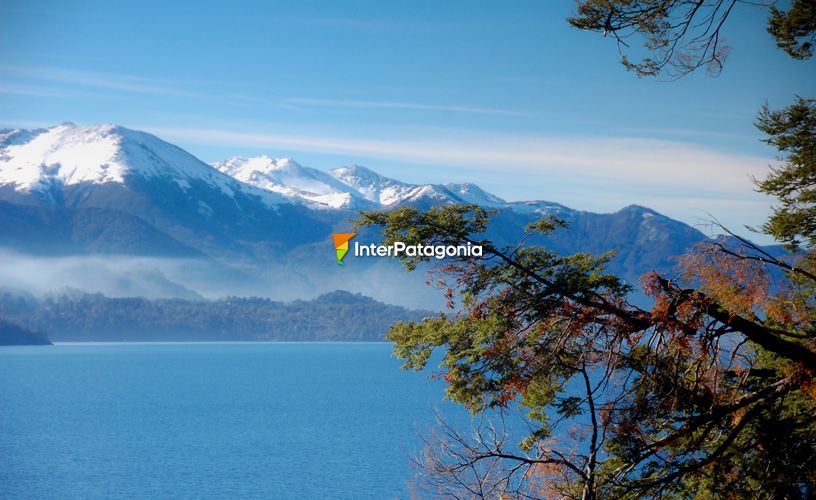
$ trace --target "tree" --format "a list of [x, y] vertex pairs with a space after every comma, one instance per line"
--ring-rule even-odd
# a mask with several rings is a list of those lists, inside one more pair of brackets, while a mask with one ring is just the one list
[[[443, 266], [440, 281], [450, 299], [458, 292], [464, 307], [461, 313], [394, 325], [388, 335], [407, 368], [423, 369], [435, 348], [444, 348], [443, 368], [449, 397], [477, 413], [508, 410], [517, 404], [526, 409], [530, 432], [515, 452], [500, 431], [477, 432], [475, 442], [444, 428], [448, 438], [425, 463], [427, 476], [451, 494], [486, 492], [536, 497], [547, 492], [574, 498], [624, 497], [707, 490], [713, 494], [729, 492], [751, 498], [757, 489], [766, 495], [793, 498], [816, 493], [816, 405], [812, 374], [816, 371], [816, 334], [812, 315], [800, 319], [787, 291], [772, 295], [773, 267], [788, 272], [789, 264], [769, 256], [760, 261], [744, 250], [763, 251], [758, 246], [724, 247], [746, 258], [723, 260], [728, 254], [701, 249], [687, 262], [686, 283], [702, 282], [698, 288], [689, 288], [654, 274], [644, 277], [644, 287], [656, 300], [650, 311], [627, 302], [628, 286], [602, 270], [612, 255], [557, 255], [540, 246], [529, 245], [501, 248], [479, 238], [489, 223], [490, 212], [475, 206], [446, 206], [423, 212], [410, 208], [362, 214], [360, 225], [380, 227], [386, 243], [401, 241], [411, 244], [482, 244], [485, 255]], [[545, 219], [529, 227], [530, 233], [549, 233], [564, 225], [555, 219]], [[410, 270], [424, 258], [407, 256], [403, 261]]]
[[[721, 34], [726, 21], [736, 8], [768, 8], [770, 12], [767, 29], [779, 48], [796, 59], [807, 59], [813, 56], [813, 45], [816, 38], [816, 0], [793, 0], [787, 10], [779, 9], [775, 0], [578, 0], [575, 15], [569, 19], [570, 24], [579, 29], [603, 33], [614, 38], [621, 53], [624, 66], [642, 76], [655, 76], [665, 73], [672, 77], [680, 77], [702, 67], [715, 74], [721, 71], [729, 50]], [[644, 54], [633, 62], [625, 52], [631, 52], [630, 40], [641, 38]]]
[[[655, 300], [648, 310], [628, 302], [630, 287], [603, 270], [614, 254], [561, 256], [525, 241], [501, 249], [483, 238], [492, 213], [476, 206], [447, 206], [423, 212], [410, 208], [361, 214], [360, 225], [379, 227], [386, 242], [402, 241], [411, 244], [482, 244], [483, 256], [460, 259], [439, 269], [439, 283], [452, 305], [458, 293], [463, 308], [458, 313], [393, 325], [388, 335], [407, 368], [423, 369], [435, 349], [443, 350], [442, 368], [449, 398], [482, 416], [524, 408], [526, 437], [515, 447], [501, 427], [489, 421], [470, 437], [445, 424], [420, 463], [426, 483], [434, 491], [454, 496], [629, 498], [670, 495], [705, 498], [810, 498], [816, 496], [816, 263], [814, 256], [816, 115], [813, 101], [802, 99], [780, 112], [762, 108], [757, 123], [784, 163], [757, 184], [759, 190], [776, 197], [780, 204], [760, 230], [788, 244], [791, 254], [776, 255], [722, 228], [728, 236], [702, 244], [683, 258], [679, 275], [673, 278], [652, 273], [642, 278], [643, 290]], [[727, 54], [719, 33], [739, 0], [580, 0], [571, 24], [578, 28], [612, 34], [622, 51], [632, 37], [642, 36], [647, 55], [633, 63], [625, 55], [622, 63], [641, 76], [682, 76], [703, 66], [718, 73]], [[793, 0], [786, 11], [771, 3], [768, 30], [782, 50], [797, 59], [811, 58], [816, 27], [816, 9], [812, 0]], [[529, 234], [548, 234], [565, 225], [556, 219], [544, 219], [528, 227]], [[402, 260], [410, 271], [424, 258], [409, 257]]]
[[[816, 494], [816, 265], [813, 252], [816, 229], [814, 158], [816, 151], [816, 109], [812, 100], [801, 99], [783, 111], [761, 110], [756, 124], [779, 151], [782, 164], [757, 184], [760, 190], [779, 198], [781, 204], [761, 229], [788, 244], [793, 253], [776, 255], [722, 228], [729, 237], [703, 243], [683, 258], [680, 277], [672, 279], [653, 273], [643, 277], [643, 289], [655, 299], [648, 311], [627, 302], [630, 287], [603, 270], [614, 254], [560, 256], [541, 246], [523, 244], [499, 248], [483, 238], [492, 212], [476, 206], [445, 206], [423, 212], [410, 208], [362, 214], [360, 225], [379, 227], [386, 242], [402, 241], [409, 244], [481, 244], [485, 250], [482, 258], [467, 258], [440, 268], [438, 281], [452, 305], [457, 292], [464, 308], [460, 313], [393, 325], [388, 335], [407, 368], [423, 369], [434, 349], [444, 348], [443, 368], [449, 397], [478, 414], [503, 413], [515, 407], [525, 408], [529, 433], [517, 448], [498, 427], [489, 422], [469, 439], [441, 421], [442, 433], [420, 463], [433, 490], [456, 495], [564, 496], [577, 498], [626, 497], [667, 494], [751, 498], [805, 498]], [[546, 218], [528, 227], [529, 234], [548, 234], [564, 226], [558, 219]], [[424, 258], [407, 256], [403, 261], [410, 271]]]
[[799, 98], [794, 104], [780, 111], [771, 111], [766, 104], [760, 111], [757, 127], [767, 135], [766, 142], [775, 147], [785, 156], [780, 158], [785, 164], [781, 167], [772, 168], [770, 173], [764, 180], [756, 182], [760, 191], [778, 198], [781, 204], [762, 228], [764, 232], [787, 244], [792, 250], [803, 243], [809, 249], [816, 249], [816, 138], [816, 100]]

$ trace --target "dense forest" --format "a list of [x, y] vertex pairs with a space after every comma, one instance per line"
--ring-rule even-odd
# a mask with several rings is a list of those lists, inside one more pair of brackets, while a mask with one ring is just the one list
[[0, 345], [50, 345], [51, 343], [45, 333], [37, 331], [32, 331], [10, 322], [4, 320], [0, 318]]
[[287, 303], [256, 297], [228, 297], [212, 301], [202, 300], [195, 301], [180, 299], [112, 298], [99, 294], [90, 294], [73, 291], [39, 298], [10, 291], [0, 291], [0, 316], [29, 329], [45, 331], [53, 341], [178, 341], [182, 340], [225, 341], [360, 341], [382, 340], [389, 325], [401, 320], [418, 320], [432, 313], [385, 304], [364, 296], [341, 291], [332, 292], [309, 301], [299, 300]]

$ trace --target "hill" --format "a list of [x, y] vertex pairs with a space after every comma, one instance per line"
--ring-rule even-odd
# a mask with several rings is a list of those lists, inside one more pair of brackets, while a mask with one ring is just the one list
[[124, 298], [112, 298], [97, 294], [70, 293], [32, 300], [7, 291], [0, 293], [0, 314], [28, 328], [48, 331], [51, 338], [58, 341], [380, 341], [390, 325], [398, 321], [417, 320], [432, 313], [385, 304], [361, 295], [337, 291], [309, 301], [300, 300], [287, 303], [256, 297], [245, 298], [231, 297], [211, 301], [203, 300]]
[[0, 345], [51, 345], [51, 342], [46, 334], [38, 331], [33, 331], [22, 327], [16, 324], [0, 319]]

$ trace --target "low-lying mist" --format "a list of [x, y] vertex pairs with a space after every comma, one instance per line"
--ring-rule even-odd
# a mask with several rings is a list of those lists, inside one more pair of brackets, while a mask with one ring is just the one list
[[383, 263], [335, 272], [303, 266], [282, 266], [266, 269], [232, 267], [211, 259], [165, 258], [111, 255], [75, 256], [34, 256], [0, 248], [0, 287], [21, 290], [37, 295], [56, 293], [70, 289], [103, 294], [110, 297], [180, 298], [189, 299], [214, 299], [227, 296], [259, 296], [284, 301], [299, 299], [311, 299], [334, 290], [345, 290], [366, 295], [383, 302], [411, 308], [440, 309], [443, 303], [439, 292], [425, 285], [425, 272], [407, 273], [395, 263]]

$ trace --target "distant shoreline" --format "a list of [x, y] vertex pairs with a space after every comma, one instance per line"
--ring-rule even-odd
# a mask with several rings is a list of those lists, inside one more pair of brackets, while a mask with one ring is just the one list
[[336, 344], [340, 345], [345, 344], [391, 344], [392, 342], [388, 340], [370, 341], [362, 341], [354, 340], [346, 341], [324, 340], [278, 341], [273, 340], [263, 341], [198, 341], [191, 340], [187, 341], [60, 341], [51, 343], [54, 346], [61, 346], [120, 345], [124, 344], [137, 345], [175, 345], [198, 344], [303, 344]]

